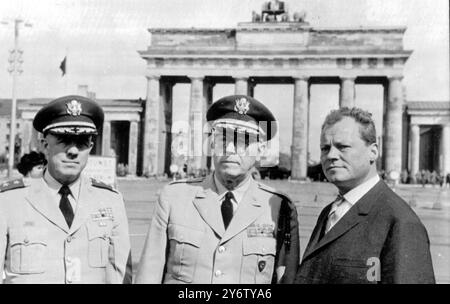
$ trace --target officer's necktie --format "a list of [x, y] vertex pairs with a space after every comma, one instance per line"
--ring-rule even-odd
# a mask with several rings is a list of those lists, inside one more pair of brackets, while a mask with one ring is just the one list
[[233, 206], [231, 201], [234, 197], [232, 193], [233, 192], [227, 192], [221, 206], [221, 210], [224, 223], [225, 227], [225, 229], [227, 228], [233, 216]]
[[60, 189], [58, 193], [62, 195], [61, 196], [59, 207], [70, 229], [74, 216], [74, 213], [70, 202], [68, 197], [71, 193], [70, 189], [67, 185], [63, 185]]

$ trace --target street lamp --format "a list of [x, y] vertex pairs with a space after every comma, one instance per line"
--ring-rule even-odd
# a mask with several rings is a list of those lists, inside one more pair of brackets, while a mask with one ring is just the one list
[[[13, 19], [14, 25], [14, 48], [9, 51], [10, 55], [8, 59], [10, 65], [8, 68], [8, 72], [13, 76], [12, 91], [11, 118], [10, 123], [9, 153], [8, 166], [8, 178], [12, 178], [13, 169], [14, 163], [15, 142], [16, 128], [16, 107], [17, 101], [16, 96], [17, 76], [23, 72], [22, 66], [23, 60], [22, 58], [23, 50], [20, 49], [18, 45], [19, 33], [20, 24], [25, 21], [19, 18]], [[3, 21], [0, 23], [7, 25], [10, 23], [7, 21]], [[25, 26], [29, 27], [33, 26], [29, 23], [24, 23]]]

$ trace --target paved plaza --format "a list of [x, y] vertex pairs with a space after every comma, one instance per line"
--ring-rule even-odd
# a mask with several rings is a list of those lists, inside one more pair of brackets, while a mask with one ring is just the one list
[[[419, 216], [426, 227], [430, 238], [433, 262], [437, 283], [450, 283], [450, 189], [429, 186], [425, 187], [413, 185], [400, 185], [395, 188], [396, 192], [408, 202]], [[126, 207], [130, 225], [130, 229], [134, 270], [136, 269], [144, 244], [145, 237], [154, 209], [158, 191], [168, 182], [145, 179], [120, 179], [119, 188], [123, 194], [126, 202]], [[266, 180], [265, 183], [287, 193], [295, 202], [299, 214], [300, 230], [301, 254], [304, 251], [318, 216], [323, 207], [335, 198], [337, 191], [333, 185], [326, 183], [299, 183], [276, 180]]]

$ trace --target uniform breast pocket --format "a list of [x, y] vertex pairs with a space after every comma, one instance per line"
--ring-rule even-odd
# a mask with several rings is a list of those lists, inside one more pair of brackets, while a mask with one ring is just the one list
[[243, 239], [243, 270], [242, 268], [243, 276], [243, 283], [271, 284], [272, 279], [276, 250], [276, 239], [271, 237], [248, 237]]
[[11, 230], [10, 235], [10, 270], [12, 273], [23, 274], [36, 274], [45, 272], [45, 259], [47, 250], [46, 233], [46, 229], [34, 229], [29, 231], [17, 230]]
[[173, 224], [170, 224], [168, 228], [168, 232], [170, 243], [170, 249], [173, 268], [168, 270], [172, 273], [173, 277], [184, 282], [192, 282], [197, 264], [201, 242], [204, 236], [204, 232], [187, 227]]
[[109, 259], [109, 253], [111, 233], [109, 226], [104, 227], [100, 227], [97, 223], [93, 223], [89, 222], [86, 227], [87, 227], [88, 239], [88, 256], [89, 266], [96, 268], [102, 267], [106, 267], [107, 263]]

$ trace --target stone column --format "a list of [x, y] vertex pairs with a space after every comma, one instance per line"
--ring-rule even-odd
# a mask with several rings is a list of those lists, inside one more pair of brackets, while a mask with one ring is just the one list
[[410, 174], [415, 180], [415, 174], [419, 171], [420, 151], [420, 129], [419, 125], [415, 124], [412, 124], [411, 127], [410, 131], [411, 141], [411, 156], [410, 154], [411, 160]]
[[136, 175], [137, 158], [138, 146], [138, 122], [136, 121], [130, 121], [129, 138], [129, 147], [128, 160], [128, 164], [129, 174], [134, 175]]
[[190, 172], [200, 170], [203, 162], [202, 159], [204, 156], [202, 152], [203, 136], [203, 117], [205, 114], [203, 113], [204, 107], [204, 102], [203, 77], [191, 77], [191, 92], [190, 99], [189, 120], [190, 134], [189, 145], [190, 143], [189, 152], [189, 158], [188, 171]]
[[294, 95], [293, 118], [293, 127], [291, 155], [291, 179], [306, 179], [307, 175], [307, 168], [308, 161], [307, 157], [308, 153], [308, 126], [309, 104], [308, 78], [295, 78]]
[[248, 89], [248, 78], [244, 77], [239, 77], [241, 78], [235, 78], [235, 94], [238, 95], [247, 95], [249, 94]]
[[30, 152], [31, 147], [32, 129], [33, 131], [32, 121], [30, 120], [24, 120], [24, 125], [22, 129], [23, 131], [23, 139], [21, 145], [21, 151], [22, 155]]
[[203, 152], [207, 154], [202, 159], [202, 168], [209, 169], [211, 168], [212, 159], [211, 156], [211, 150], [210, 145], [208, 141], [208, 134], [210, 131], [210, 127], [209, 123], [206, 118], [206, 113], [208, 109], [213, 103], [213, 89], [215, 85], [214, 83], [205, 83], [204, 86], [204, 91], [203, 96], [204, 94], [203, 113], [202, 123], [203, 129]]
[[389, 78], [388, 97], [386, 105], [386, 115], [384, 144], [385, 148], [385, 153], [384, 157], [385, 161], [385, 171], [387, 175], [392, 171], [399, 173], [401, 172], [402, 140], [402, 121], [403, 99], [402, 85], [401, 81], [402, 77], [395, 77]]
[[147, 95], [145, 105], [144, 128], [143, 159], [143, 169], [144, 175], [153, 175], [163, 173], [164, 163], [160, 163], [159, 147], [163, 121], [161, 113], [160, 88], [159, 76], [147, 76], [148, 83], [147, 86]]
[[40, 140], [42, 137], [38, 131], [32, 127], [31, 134], [31, 139], [30, 150], [38, 150], [42, 149]]
[[108, 120], [104, 120], [102, 134], [102, 156], [110, 156], [111, 142], [111, 121]]
[[448, 124], [442, 126], [441, 147], [442, 145], [442, 160], [443, 162], [442, 166], [444, 175], [450, 173], [450, 124]]
[[351, 108], [355, 106], [355, 78], [346, 77], [342, 77], [341, 79], [340, 94], [340, 107], [347, 107]]

